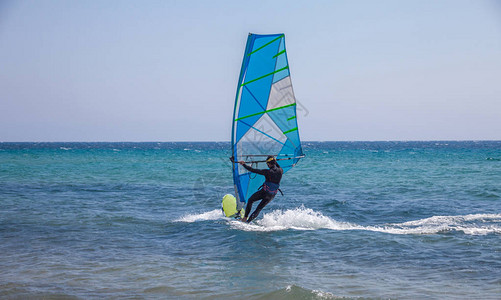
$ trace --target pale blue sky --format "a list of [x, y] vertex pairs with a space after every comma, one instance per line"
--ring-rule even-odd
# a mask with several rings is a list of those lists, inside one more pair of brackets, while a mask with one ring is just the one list
[[463, 0], [373, 1], [44, 1], [0, 1], [0, 141], [229, 141], [234, 99], [247, 33], [285, 33], [291, 74], [296, 96], [301, 105], [298, 118], [302, 140], [462, 140], [501, 139], [501, 1]]

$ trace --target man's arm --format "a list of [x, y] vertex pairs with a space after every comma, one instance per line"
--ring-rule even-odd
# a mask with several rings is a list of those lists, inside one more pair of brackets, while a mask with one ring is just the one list
[[268, 170], [264, 169], [255, 169], [247, 165], [246, 165], [244, 161], [240, 161], [237, 163], [239, 163], [245, 168], [249, 171], [257, 174], [264, 175], [265, 175]]

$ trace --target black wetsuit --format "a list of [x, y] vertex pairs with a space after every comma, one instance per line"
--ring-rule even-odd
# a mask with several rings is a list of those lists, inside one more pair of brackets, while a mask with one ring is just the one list
[[[256, 218], [259, 214], [262, 209], [273, 199], [277, 192], [271, 193], [266, 191], [264, 187], [253, 194], [248, 200], [247, 205], [245, 211], [245, 217], [247, 218], [252, 208], [253, 203], [257, 201], [262, 200], [261, 201], [256, 209], [250, 216], [246, 221], [249, 222]], [[283, 170], [278, 164], [274, 164], [270, 169], [255, 169], [251, 167], [244, 164], [243, 166], [249, 171], [257, 174], [264, 175], [266, 182], [270, 182], [275, 184], [278, 186], [282, 177]]]

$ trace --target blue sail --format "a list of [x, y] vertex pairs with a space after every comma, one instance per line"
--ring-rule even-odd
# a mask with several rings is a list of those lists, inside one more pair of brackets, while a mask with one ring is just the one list
[[[267, 168], [265, 161], [268, 155], [273, 155], [286, 173], [304, 156], [300, 141], [296, 115], [296, 101], [292, 86], [285, 44], [285, 34], [258, 35], [254, 34], [249, 34], [238, 83], [234, 109], [232, 133], [232, 155], [236, 161], [245, 161], [253, 167], [260, 169]], [[239, 164], [233, 163], [233, 174], [236, 196], [240, 203], [246, 203], [248, 199], [264, 183], [264, 177], [249, 172]]]

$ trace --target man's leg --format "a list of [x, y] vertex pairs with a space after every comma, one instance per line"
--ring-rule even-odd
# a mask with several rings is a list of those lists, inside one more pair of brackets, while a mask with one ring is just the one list
[[255, 192], [248, 200], [245, 210], [245, 215], [244, 220], [246, 220], [249, 215], [252, 208], [253, 203], [262, 199], [264, 195], [262, 194], [262, 190], [258, 190], [260, 191]]
[[[247, 221], [248, 223], [250, 222], [258, 216], [260, 212], [274, 197], [274, 195], [266, 194], [266, 195], [263, 199], [259, 204], [255, 211], [252, 213], [250, 217]], [[246, 213], [247, 215], [247, 210]]]

